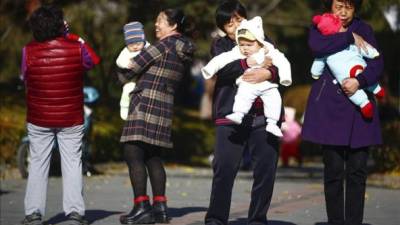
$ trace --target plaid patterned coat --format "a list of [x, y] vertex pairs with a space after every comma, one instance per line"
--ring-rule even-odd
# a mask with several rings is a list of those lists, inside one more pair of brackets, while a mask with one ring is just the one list
[[128, 117], [122, 131], [121, 142], [136, 141], [141, 141], [150, 144], [162, 147], [169, 148], [173, 147], [171, 137], [174, 97], [174, 93], [178, 86], [179, 82], [185, 74], [185, 66], [190, 64], [194, 51], [194, 45], [187, 39], [181, 35], [172, 35], [145, 49], [138, 55], [132, 59], [133, 67], [129, 73], [126, 73], [122, 76], [128, 81], [138, 76], [135, 89], [130, 94], [131, 98], [130, 103]]

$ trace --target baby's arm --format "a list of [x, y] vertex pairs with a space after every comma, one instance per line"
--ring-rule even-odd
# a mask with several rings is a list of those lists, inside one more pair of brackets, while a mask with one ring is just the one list
[[373, 59], [379, 56], [380, 55], [376, 48], [375, 48], [368, 44], [366, 44], [366, 47], [367, 51], [361, 48], [361, 49], [359, 48], [355, 45], [350, 45], [350, 50], [357, 52], [360, 54], [361, 54], [362, 57], [370, 59]]
[[325, 57], [323, 58], [316, 58], [313, 62], [312, 66], [311, 67], [311, 75], [313, 79], [319, 79], [319, 78], [322, 74], [324, 70], [325, 66]]
[[281, 52], [277, 49], [271, 44], [267, 45], [268, 51], [267, 56], [270, 56], [272, 59], [272, 63], [278, 68], [280, 76], [280, 84], [285, 86], [289, 86], [292, 84], [291, 71], [291, 67], [290, 63], [283, 53]]
[[208, 64], [201, 69], [202, 74], [205, 79], [209, 79], [221, 69], [228, 64], [238, 59], [246, 58], [240, 52], [238, 47], [236, 46], [230, 51], [222, 53], [212, 58], [208, 63]]
[[140, 51], [135, 52], [131, 52], [125, 47], [120, 53], [116, 61], [117, 66], [122, 69], [127, 69], [130, 67], [128, 67], [132, 58], [139, 54]]

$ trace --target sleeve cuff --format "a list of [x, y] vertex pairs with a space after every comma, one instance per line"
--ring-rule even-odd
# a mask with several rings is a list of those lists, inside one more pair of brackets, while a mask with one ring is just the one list
[[246, 61], [246, 59], [241, 59], [240, 61], [241, 67], [244, 69], [242, 70], [247, 70], [249, 67]]
[[352, 33], [353, 32], [347, 32], [347, 40], [349, 44], [354, 44], [355, 40], [354, 41], [354, 37]]
[[277, 75], [278, 72], [276, 67], [272, 66], [274, 67], [269, 67], [268, 69], [271, 73], [271, 78], [268, 80], [271, 82], [276, 83]]
[[365, 78], [365, 77], [362, 73], [358, 75], [357, 76], [356, 78], [359, 83], [359, 89], [363, 89], [367, 87], [368, 86], [367, 81]]

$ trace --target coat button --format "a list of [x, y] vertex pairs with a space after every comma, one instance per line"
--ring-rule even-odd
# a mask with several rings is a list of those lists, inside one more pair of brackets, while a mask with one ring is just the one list
[[337, 89], [337, 94], [341, 95], [342, 94], [342, 90], [341, 89]]

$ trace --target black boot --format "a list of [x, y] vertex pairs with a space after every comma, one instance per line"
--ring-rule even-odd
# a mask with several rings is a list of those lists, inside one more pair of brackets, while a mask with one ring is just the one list
[[148, 200], [146, 200], [135, 204], [133, 209], [132, 210], [129, 214], [123, 215], [120, 218], [120, 223], [123, 224], [154, 224], [155, 222], [152, 210], [152, 208]]
[[168, 215], [168, 208], [166, 202], [167, 201], [154, 201], [153, 204], [153, 212], [156, 224], [157, 223], [169, 223], [170, 219], [170, 218]]

